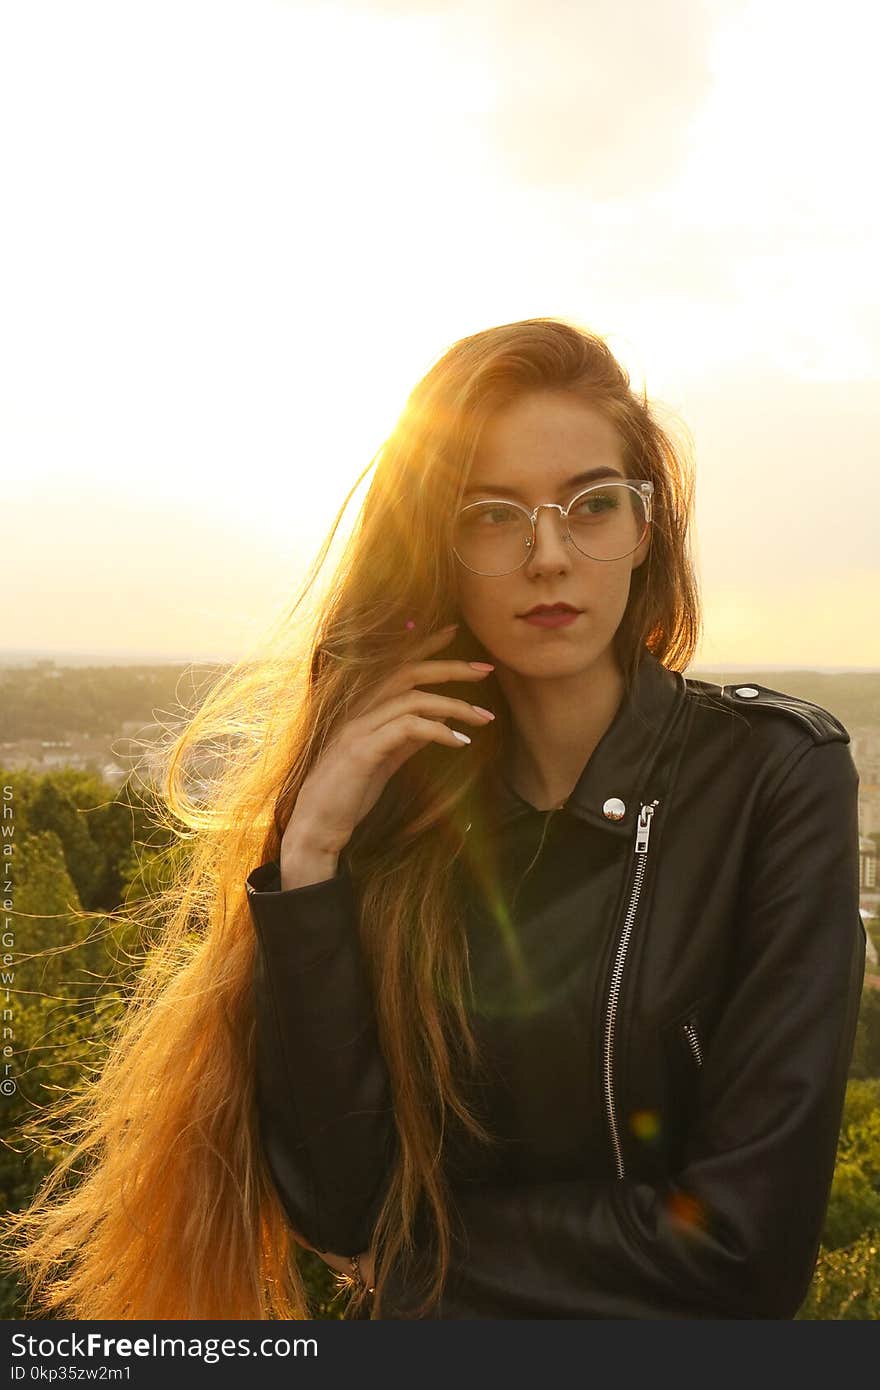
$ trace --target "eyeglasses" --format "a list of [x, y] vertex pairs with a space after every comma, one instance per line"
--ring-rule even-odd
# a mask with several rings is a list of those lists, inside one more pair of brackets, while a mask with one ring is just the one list
[[535, 546], [537, 516], [542, 506], [556, 509], [565, 525], [564, 541], [572, 543], [587, 558], [604, 561], [621, 559], [634, 551], [645, 537], [652, 518], [654, 485], [649, 479], [616, 479], [591, 486], [577, 494], [564, 509], [559, 503], [541, 503], [532, 511], [508, 499], [481, 500], [464, 506], [457, 515], [453, 535], [452, 550], [459, 562], [474, 573], [496, 577], [513, 572], [526, 563]]

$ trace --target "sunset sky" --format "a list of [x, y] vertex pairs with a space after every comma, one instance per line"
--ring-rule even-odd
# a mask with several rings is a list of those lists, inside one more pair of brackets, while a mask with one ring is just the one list
[[706, 635], [693, 664], [880, 667], [880, 305], [876, 79], [880, 10], [857, 0], [825, 6], [742, 0], [452, 0], [322, 4], [277, 0], [34, 0], [6, 8], [0, 27], [0, 116], [4, 133], [0, 395], [4, 562], [3, 648], [162, 654], [198, 659], [238, 657], [295, 591], [340, 503], [391, 427], [413, 383], [457, 337], [518, 318], [557, 314], [602, 333], [634, 378], [694, 436], [697, 464], [697, 550]]

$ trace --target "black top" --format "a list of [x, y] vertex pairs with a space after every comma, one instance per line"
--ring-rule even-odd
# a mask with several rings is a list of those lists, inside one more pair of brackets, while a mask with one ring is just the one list
[[[525, 810], [504, 840], [499, 858], [499, 892], [488, 897], [468, 874], [471, 910], [465, 916], [473, 992], [468, 1012], [485, 1061], [486, 1081], [469, 1097], [482, 1100], [478, 1111], [500, 1143], [492, 1151], [467, 1139], [451, 1124], [447, 1165], [453, 1180], [535, 1180], [611, 1174], [605, 1124], [588, 1084], [591, 1036], [606, 928], [590, 909], [590, 899], [602, 877], [617, 872], [617, 846], [584, 833], [584, 826], [563, 809], [543, 812], [525, 804]], [[554, 883], [554, 902], [566, 901], [564, 923], [547, 901], [546, 882]]]

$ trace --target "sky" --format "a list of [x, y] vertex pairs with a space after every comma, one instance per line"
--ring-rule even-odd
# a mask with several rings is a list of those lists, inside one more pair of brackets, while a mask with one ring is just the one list
[[861, 0], [839, 0], [833, 8], [778, 0], [464, 0], [304, 3], [287, 0], [34, 0], [5, 7], [0, 22], [0, 114], [5, 212], [0, 222], [0, 453], [4, 586], [2, 649], [147, 653], [198, 659], [237, 659], [292, 599], [345, 495], [391, 429], [413, 384], [458, 337], [519, 318], [557, 314], [600, 333], [651, 400], [692, 437], [697, 469], [695, 550], [704, 608], [704, 638], [692, 664], [880, 668], [880, 391], [880, 193], [875, 176], [880, 11]]

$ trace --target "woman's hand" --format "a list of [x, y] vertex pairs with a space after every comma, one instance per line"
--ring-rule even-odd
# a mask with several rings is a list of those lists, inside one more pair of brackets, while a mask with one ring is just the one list
[[[325, 1252], [318, 1256], [331, 1268], [338, 1272], [353, 1276], [350, 1257]], [[368, 1251], [363, 1251], [358, 1258], [358, 1262], [362, 1277], [368, 1287], [373, 1287], [375, 1275], [372, 1254]]]
[[482, 728], [494, 716], [481, 713], [467, 701], [420, 690], [417, 683], [438, 684], [444, 681], [483, 680], [489, 670], [479, 670], [465, 660], [428, 660], [427, 655], [450, 643], [454, 629], [448, 628], [431, 634], [416, 646], [416, 659], [403, 663], [355, 706], [355, 717], [348, 717], [305, 778], [281, 842], [281, 859], [295, 858], [297, 850], [306, 845], [310, 852], [331, 858], [340, 855], [357, 827], [377, 801], [389, 779], [407, 760], [429, 741], [460, 749], [465, 745], [443, 721], [454, 717]]
[[[349, 1275], [353, 1272], [351, 1268], [350, 1257], [336, 1254], [331, 1252], [319, 1252], [298, 1232], [291, 1227], [291, 1233], [298, 1244], [318, 1255], [321, 1260], [337, 1272]], [[375, 1274], [373, 1257], [370, 1251], [364, 1251], [358, 1256], [360, 1270], [366, 1284], [370, 1287], [374, 1284]]]

